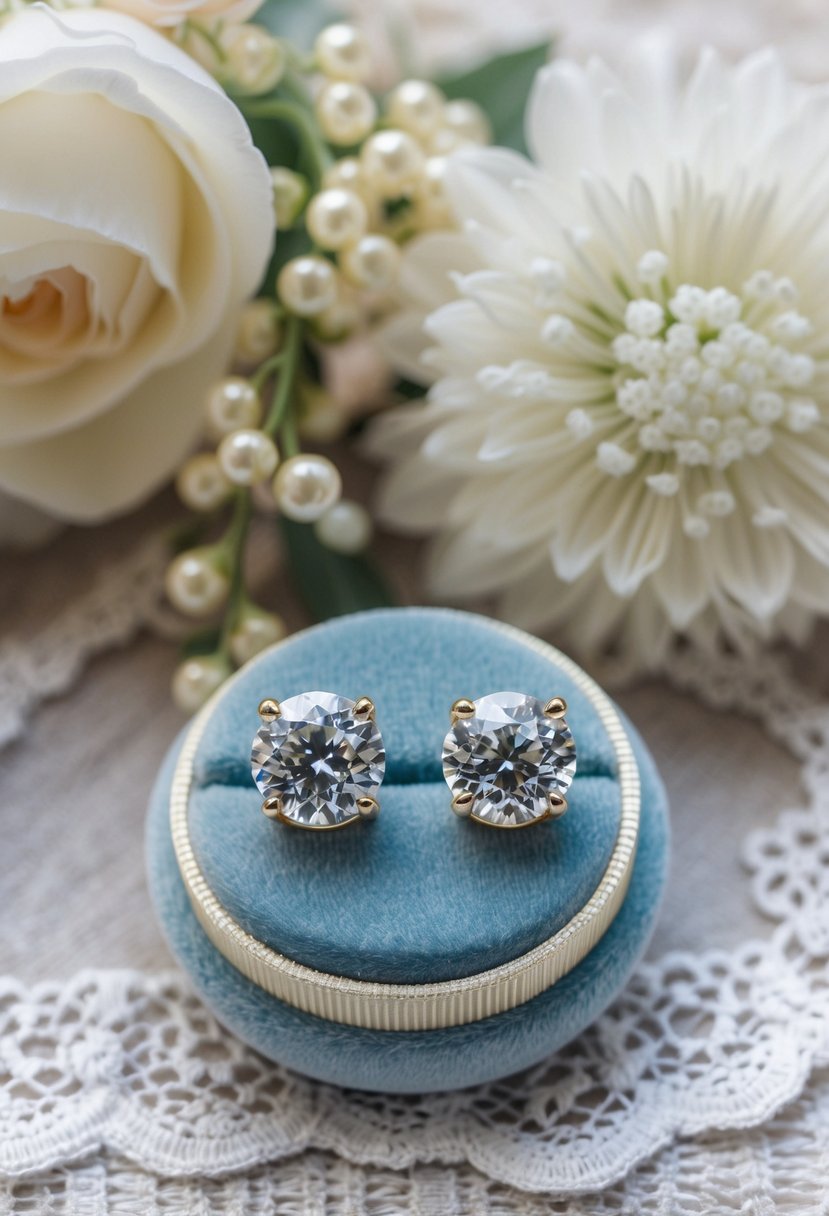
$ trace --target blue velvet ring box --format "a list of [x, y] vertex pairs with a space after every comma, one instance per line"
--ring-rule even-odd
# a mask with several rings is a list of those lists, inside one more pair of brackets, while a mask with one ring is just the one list
[[[594, 708], [556, 663], [555, 654], [478, 616], [434, 609], [397, 609], [349, 616], [297, 635], [260, 656], [245, 669], [211, 715], [196, 754], [189, 808], [190, 841], [202, 872], [216, 898], [248, 934], [299, 963], [331, 974], [384, 983], [416, 984], [457, 979], [502, 965], [540, 944], [570, 920], [596, 889], [616, 839], [619, 820], [619, 790], [613, 750]], [[170, 831], [170, 785], [181, 742], [172, 748], [156, 783], [149, 814], [147, 845], [151, 895], [173, 951], [219, 1019], [264, 1054], [310, 1076], [348, 1087], [403, 1092], [464, 1087], [505, 1075], [535, 1063], [573, 1037], [594, 1019], [621, 988], [647, 942], [662, 892], [667, 857], [667, 810], [664, 791], [645, 746], [629, 727], [642, 787], [639, 842], [628, 894], [609, 930], [582, 962], [550, 988], [520, 1006], [481, 1021], [429, 1031], [377, 1031], [339, 1024], [290, 1007], [244, 977], [212, 945], [192, 910], [175, 858]], [[274, 823], [260, 813], [261, 798], [250, 777], [249, 755], [261, 698], [286, 697], [311, 689], [372, 696], [388, 753], [379, 820], [333, 833], [312, 833]], [[441, 746], [453, 700], [503, 690], [564, 696], [578, 748], [578, 770], [562, 820], [504, 833], [453, 817], [441, 769]]]

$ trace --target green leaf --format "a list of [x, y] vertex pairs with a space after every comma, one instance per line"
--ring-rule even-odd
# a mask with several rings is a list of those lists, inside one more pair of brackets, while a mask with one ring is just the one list
[[367, 609], [391, 606], [394, 602], [387, 584], [373, 563], [367, 557], [342, 555], [327, 548], [317, 539], [313, 527], [280, 518], [280, 525], [296, 588], [313, 618], [318, 621]]
[[205, 655], [212, 655], [219, 649], [222, 633], [221, 627], [215, 626], [210, 626], [196, 632], [186, 639], [181, 648], [181, 654], [184, 659]]
[[268, 29], [275, 35], [290, 42], [300, 51], [310, 50], [317, 35], [322, 28], [337, 19], [326, 0], [266, 0], [265, 4], [256, 12], [254, 20]]
[[551, 43], [544, 42], [499, 56], [459, 75], [440, 78], [436, 82], [450, 98], [466, 98], [477, 102], [487, 114], [493, 129], [493, 140], [495, 144], [526, 152], [524, 136], [524, 113], [533, 79], [538, 71], [550, 58]]

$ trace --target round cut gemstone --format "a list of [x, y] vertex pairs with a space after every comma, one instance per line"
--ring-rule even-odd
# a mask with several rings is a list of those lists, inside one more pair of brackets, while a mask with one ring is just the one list
[[518, 693], [502, 692], [483, 697], [474, 702], [475, 716], [455, 722], [444, 740], [443, 772], [454, 797], [466, 792], [473, 796], [472, 816], [495, 825], [515, 827], [529, 823], [548, 814], [550, 794], [564, 795], [572, 782], [576, 768], [576, 752], [572, 734], [563, 718], [553, 718], [546, 714], [541, 700]]
[[363, 797], [376, 797], [385, 769], [385, 752], [381, 733], [372, 718], [354, 714], [355, 701], [326, 692], [307, 692], [280, 702], [280, 714], [274, 721], [262, 724], [254, 739], [251, 758], [253, 778], [264, 799], [280, 796], [283, 817], [305, 827], [334, 827], [345, 823], [359, 816], [357, 801]]

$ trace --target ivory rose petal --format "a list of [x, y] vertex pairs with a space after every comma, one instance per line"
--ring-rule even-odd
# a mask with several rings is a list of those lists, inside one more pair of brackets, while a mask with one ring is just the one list
[[200, 427], [204, 388], [226, 365], [240, 306], [258, 287], [273, 244], [271, 177], [238, 110], [210, 76], [167, 39], [129, 16], [100, 8], [55, 11], [35, 5], [0, 24], [0, 140], [5, 154], [0, 182], [0, 488], [62, 518], [96, 521], [132, 506], [170, 476]]

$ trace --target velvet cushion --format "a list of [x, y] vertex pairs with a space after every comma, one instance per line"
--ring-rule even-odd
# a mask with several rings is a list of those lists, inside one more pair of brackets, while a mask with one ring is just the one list
[[[547, 656], [481, 617], [432, 609], [400, 609], [346, 617], [296, 636], [253, 662], [216, 709], [198, 750], [190, 813], [191, 840], [199, 863], [217, 898], [250, 933], [305, 965], [356, 978], [392, 982], [422, 982], [457, 978], [506, 962], [548, 938], [580, 908], [601, 877], [615, 839], [619, 807], [612, 749], [593, 707]], [[173, 856], [168, 823], [169, 786], [176, 746], [157, 781], [147, 834], [152, 896], [173, 949], [221, 1020], [264, 1053], [313, 1076], [346, 1086], [402, 1091], [467, 1086], [530, 1065], [581, 1030], [617, 992], [645, 944], [659, 901], [665, 871], [667, 826], [664, 791], [642, 742], [631, 732], [643, 782], [641, 839], [630, 890], [622, 911], [604, 939], [569, 976], [525, 1006], [473, 1025], [423, 1033], [367, 1031], [326, 1022], [288, 1007], [244, 979], [209, 943], [190, 908]], [[261, 798], [250, 777], [249, 754], [261, 698], [290, 696], [310, 689], [373, 697], [388, 756], [379, 820], [320, 835], [276, 824], [260, 814]], [[578, 749], [578, 770], [563, 820], [503, 833], [453, 817], [441, 772], [441, 748], [453, 699], [503, 690], [565, 696]]]

